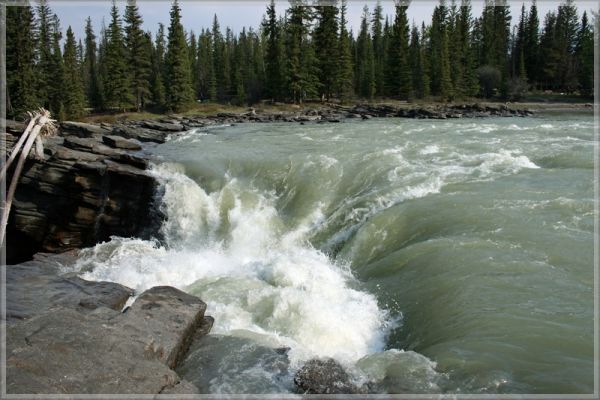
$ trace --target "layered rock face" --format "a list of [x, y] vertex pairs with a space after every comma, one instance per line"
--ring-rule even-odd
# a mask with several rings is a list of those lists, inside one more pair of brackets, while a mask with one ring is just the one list
[[[109, 239], [111, 235], [144, 237], [151, 235], [156, 231], [158, 215], [153, 205], [157, 184], [154, 178], [146, 171], [149, 162], [147, 154], [143, 152], [140, 138], [132, 134], [127, 138], [115, 134], [120, 128], [108, 126], [68, 122], [62, 124], [59, 136], [45, 139], [45, 160], [27, 160], [17, 188], [7, 229], [7, 264], [29, 260], [36, 252], [58, 252], [89, 246]], [[24, 128], [18, 124], [12, 123], [7, 126], [7, 150], [11, 147]], [[163, 142], [167, 134], [163, 131], [145, 129], [139, 132], [146, 140], [151, 136], [154, 142]], [[12, 178], [12, 170], [8, 170], [8, 178]]]
[[112, 282], [90, 282], [74, 276], [60, 275], [60, 268], [75, 261], [77, 254], [73, 252], [59, 255], [39, 255], [32, 261], [7, 268], [7, 326], [6, 391], [10, 394], [117, 394], [198, 393], [198, 389], [191, 383], [181, 379], [174, 370], [185, 355], [192, 340], [209, 332], [213, 318], [203, 316], [207, 305], [196, 297], [171, 287], [154, 287], [141, 294], [125, 312], [120, 311], [133, 293], [131, 289]]

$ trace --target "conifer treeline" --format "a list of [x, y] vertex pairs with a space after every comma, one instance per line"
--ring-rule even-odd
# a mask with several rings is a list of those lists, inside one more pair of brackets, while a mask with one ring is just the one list
[[591, 96], [593, 89], [593, 26], [586, 12], [579, 18], [573, 0], [567, 0], [540, 22], [535, 1], [528, 10], [523, 6], [516, 25], [511, 30], [511, 17], [505, 0], [487, 0], [480, 18], [473, 17], [469, 0], [447, 2], [443, 0], [434, 8], [430, 25], [410, 26], [407, 16], [408, 0], [396, 1], [394, 18], [385, 17], [379, 3], [371, 13], [365, 5], [359, 32], [356, 36], [348, 30], [346, 0], [333, 1], [334, 6], [309, 4], [307, 0], [291, 0], [288, 9], [278, 15], [272, 0], [258, 30], [245, 28], [236, 36], [229, 27], [222, 32], [216, 14], [212, 28], [186, 32], [181, 23], [181, 10], [176, 0], [172, 4], [168, 30], [160, 23], [156, 34], [142, 30], [142, 17], [135, 2], [129, 2], [122, 17], [113, 2], [108, 26], [102, 26], [98, 38], [88, 17], [84, 41], [77, 41], [69, 26], [62, 48], [62, 32], [58, 18], [50, 9], [46, 0], [42, 0], [34, 7], [7, 7], [7, 96], [9, 116], [16, 116], [42, 105], [61, 118], [77, 118], [90, 110], [185, 110], [198, 100], [250, 105], [261, 100], [300, 102], [310, 99], [393, 98], [407, 100], [433, 97], [440, 100], [462, 99], [476, 96], [517, 99], [530, 89], [560, 91]]

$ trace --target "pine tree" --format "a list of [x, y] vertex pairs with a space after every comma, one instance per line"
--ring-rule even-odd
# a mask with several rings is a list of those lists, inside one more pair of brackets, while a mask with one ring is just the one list
[[316, 12], [317, 24], [313, 34], [315, 48], [315, 52], [318, 62], [319, 73], [318, 75], [320, 86], [321, 97], [329, 101], [333, 94], [336, 83], [336, 77], [338, 74], [338, 62], [339, 57], [338, 52], [339, 48], [337, 32], [338, 32], [337, 20], [338, 10], [337, 5], [321, 5], [316, 7]]
[[211, 34], [208, 30], [203, 30], [198, 41], [198, 54], [197, 83], [198, 87], [197, 90], [198, 98], [205, 100], [216, 100], [216, 80], [214, 70], [214, 65], [212, 45]]
[[442, 0], [439, 5], [435, 7], [432, 17], [432, 23], [429, 32], [429, 41], [428, 52], [430, 64], [431, 92], [434, 95], [440, 95], [441, 91], [442, 71], [443, 70], [442, 57], [444, 42], [444, 38], [447, 21], [447, 9], [444, 2]]
[[280, 44], [282, 32], [277, 20], [274, 0], [272, 0], [267, 9], [267, 19], [262, 24], [266, 38], [265, 51], [265, 68], [268, 79], [266, 90], [267, 95], [273, 100], [277, 100], [282, 99], [283, 95], [284, 78], [282, 75], [282, 69], [281, 64], [284, 62], [282, 58], [282, 48]]
[[356, 47], [356, 89], [359, 96], [365, 98], [370, 99], [374, 96], [376, 88], [375, 64], [375, 60], [373, 48], [373, 43], [369, 32], [368, 9], [365, 5], [363, 12], [363, 16], [361, 22], [361, 26], [357, 40]]
[[[350, 37], [346, 27], [347, 20], [346, 22], [347, 7], [346, 0], [341, 0], [340, 19], [340, 31], [338, 57], [339, 57], [338, 66], [338, 74], [336, 83], [338, 96], [342, 102], [353, 94], [353, 70]], [[372, 58], [372, 49], [370, 49], [371, 53], [370, 57]], [[371, 71], [374, 69], [371, 65]], [[368, 42], [370, 45], [370, 41], [368, 38]]]
[[22, 116], [24, 112], [32, 110], [37, 106], [34, 57], [35, 52], [34, 21], [33, 11], [28, 3], [24, 6], [6, 6], [6, 62], [7, 114], [14, 118]]
[[104, 81], [105, 99], [107, 107], [113, 107], [124, 110], [130, 107], [133, 100], [130, 87], [129, 70], [127, 62], [127, 54], [124, 42], [120, 19], [116, 4], [113, 0], [111, 11], [111, 21], [108, 28], [107, 35], [107, 44], [105, 52], [104, 62], [106, 70], [106, 80]]
[[83, 62], [83, 66], [84, 88], [88, 106], [97, 109], [101, 108], [103, 102], [102, 101], [99, 80], [99, 74], [97, 62], [97, 50], [96, 37], [94, 33], [90, 17], [88, 17], [86, 21], [85, 34], [85, 46]]
[[525, 72], [530, 81], [536, 84], [539, 80], [539, 45], [540, 47], [539, 38], [539, 19], [537, 13], [537, 8], [536, 1], [534, 0], [533, 1], [526, 19], [524, 45], [524, 52]]
[[108, 47], [108, 33], [103, 19], [101, 28], [100, 33], [100, 39], [98, 47], [97, 75], [98, 79], [99, 98], [100, 102], [98, 108], [102, 110], [106, 110], [107, 108], [106, 95], [104, 83], [107, 79], [106, 55], [106, 51]]
[[64, 65], [60, 43], [62, 36], [59, 19], [55, 13], [52, 17], [50, 26], [52, 41], [52, 51], [50, 57], [49, 72], [53, 79], [48, 82], [47, 85], [48, 100], [49, 110], [60, 120], [65, 120], [65, 113], [63, 101], [64, 91]]
[[62, 87], [64, 99], [63, 101], [66, 118], [73, 119], [78, 118], [84, 114], [85, 98], [84, 91], [77, 59], [75, 39], [73, 32], [70, 25], [67, 30], [63, 57], [64, 61], [64, 87]]
[[141, 28], [143, 21], [135, 0], [130, 0], [125, 9], [125, 37], [124, 41], [126, 50], [129, 79], [131, 86], [131, 96], [134, 100], [134, 105], [139, 112], [148, 101], [151, 95], [150, 86], [151, 64], [150, 59], [150, 55], [147, 51], [147, 39], [144, 32]]
[[430, 54], [428, 47], [429, 47], [429, 31], [426, 29], [424, 21], [421, 27], [421, 62], [421, 66], [420, 70], [422, 74], [422, 81], [423, 89], [422, 98], [427, 98], [430, 96], [431, 80], [430, 76], [431, 72], [431, 67], [429, 58]]
[[371, 22], [372, 36], [372, 43], [374, 58], [375, 94], [378, 96], [383, 96], [385, 92], [385, 77], [384, 73], [385, 65], [385, 59], [386, 43], [384, 42], [383, 31], [383, 9], [380, 0], [378, 0], [374, 9]]
[[288, 11], [288, 17], [286, 25], [286, 50], [288, 85], [288, 90], [292, 100], [296, 103], [301, 103], [308, 97], [316, 95], [318, 83], [318, 69], [313, 45], [308, 39], [309, 26], [312, 19], [312, 13], [308, 6], [301, 0], [293, 0]]
[[557, 17], [555, 12], [548, 12], [545, 17], [543, 31], [540, 40], [540, 60], [541, 70], [539, 74], [539, 82], [544, 89], [557, 89], [559, 86], [559, 71], [564, 60], [561, 59], [561, 52], [557, 45], [558, 41], [557, 38], [556, 23]]
[[409, 40], [409, 33], [408, 22], [406, 13], [407, 7], [404, 3], [398, 2], [395, 7], [396, 13], [388, 50], [388, 61], [386, 73], [387, 90], [389, 95], [403, 99], [408, 99], [412, 89], [411, 74], [408, 58]]
[[576, 54], [578, 62], [578, 81], [581, 94], [585, 96], [593, 96], [594, 84], [594, 43], [593, 30], [588, 21], [587, 12], [583, 12], [580, 28], [577, 39]]
[[555, 42], [556, 50], [559, 54], [562, 61], [557, 72], [557, 76], [559, 80], [559, 87], [563, 90], [569, 92], [574, 91], [578, 84], [577, 79], [575, 53], [579, 28], [577, 10], [574, 4], [574, 0], [565, 0], [565, 2], [559, 6], [556, 21], [556, 33]]
[[423, 98], [425, 90], [425, 83], [423, 79], [424, 75], [424, 67], [422, 57], [422, 52], [418, 28], [414, 25], [411, 32], [411, 38], [409, 50], [409, 56], [412, 78], [412, 87], [413, 91], [412, 95], [418, 98]]
[[213, 58], [213, 68], [215, 76], [216, 99], [221, 101], [225, 99], [228, 87], [227, 82], [229, 78], [228, 74], [224, 67], [226, 62], [226, 57], [224, 53], [225, 49], [223, 38], [221, 33], [217, 15], [214, 15], [212, 30]]
[[197, 99], [196, 93], [197, 95], [196, 89], [198, 85], [197, 79], [198, 75], [197, 71], [198, 67], [198, 42], [195, 33], [192, 31], [190, 31], [188, 37], [188, 52], [189, 62], [191, 74], [191, 82], [194, 89], [194, 93]]
[[156, 108], [165, 108], [165, 95], [166, 90], [164, 85], [165, 79], [165, 46], [164, 25], [160, 22], [154, 45], [152, 46], [151, 63], [151, 88], [152, 102]]
[[459, 37], [458, 39], [461, 44], [460, 55], [462, 71], [461, 84], [457, 89], [459, 91], [458, 95], [464, 97], [471, 97], [476, 95], [479, 90], [479, 85], [476, 73], [476, 52], [472, 34], [473, 28], [473, 23], [471, 15], [471, 4], [470, 0], [462, 0], [460, 14], [458, 18], [458, 29]]
[[191, 75], [185, 35], [183, 27], [181, 23], [180, 9], [177, 0], [173, 0], [170, 16], [171, 17], [168, 35], [168, 43], [165, 61], [166, 79], [166, 104], [169, 109], [178, 112], [188, 109], [192, 105], [194, 96], [191, 80]]
[[37, 34], [36, 65], [35, 72], [36, 80], [38, 101], [44, 107], [49, 109], [50, 105], [50, 98], [49, 88], [53, 81], [52, 60], [52, 13], [47, 3], [47, 0], [40, 0], [36, 9], [37, 13]]

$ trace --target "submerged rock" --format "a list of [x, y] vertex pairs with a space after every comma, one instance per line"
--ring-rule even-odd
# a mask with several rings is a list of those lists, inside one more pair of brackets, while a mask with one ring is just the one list
[[293, 389], [293, 384], [288, 372], [289, 364], [287, 353], [289, 349], [281, 348], [274, 349], [247, 338], [218, 335], [208, 335], [194, 342], [190, 349], [188, 354], [177, 369], [180, 376], [196, 385], [202, 393], [284, 393]]
[[298, 370], [294, 377], [294, 382], [301, 391], [307, 394], [366, 394], [367, 390], [354, 384], [350, 375], [338, 362], [330, 358], [324, 359], [312, 359], [306, 363], [303, 367]]

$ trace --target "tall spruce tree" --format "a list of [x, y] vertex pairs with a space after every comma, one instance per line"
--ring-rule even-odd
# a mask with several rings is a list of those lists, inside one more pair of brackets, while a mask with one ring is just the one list
[[277, 19], [274, 0], [271, 1], [267, 8], [267, 18], [263, 23], [263, 28], [266, 39], [265, 48], [265, 66], [266, 74], [269, 78], [266, 90], [267, 95], [273, 100], [281, 100], [283, 97], [284, 77], [282, 74], [283, 70], [281, 65], [284, 61], [282, 58], [281, 38], [282, 34], [280, 26]]
[[399, 1], [395, 7], [395, 17], [392, 29], [392, 34], [388, 48], [388, 58], [386, 79], [388, 95], [402, 99], [408, 99], [412, 89], [411, 74], [408, 57], [409, 41], [409, 32], [407, 16], [407, 6], [405, 2]]
[[106, 79], [104, 83], [105, 98], [106, 106], [116, 108], [123, 111], [132, 106], [133, 98], [131, 91], [131, 85], [129, 77], [129, 68], [127, 62], [127, 52], [124, 42], [122, 29], [118, 9], [114, 0], [111, 9], [111, 21], [108, 27], [107, 34], [107, 43], [103, 62], [104, 62], [106, 70]]
[[523, 43], [524, 52], [525, 71], [529, 81], [535, 85], [540, 79], [539, 71], [540, 67], [539, 62], [540, 55], [539, 30], [539, 18], [538, 18], [536, 1], [533, 0], [526, 20], [524, 44]]
[[448, 9], [444, 0], [433, 10], [429, 41], [429, 57], [431, 68], [431, 93], [435, 96], [439, 96], [444, 99], [449, 99], [452, 95], [452, 80], [450, 72], [450, 55], [448, 45], [449, 38], [448, 35]]
[[52, 41], [52, 51], [50, 57], [49, 72], [53, 79], [48, 82], [47, 85], [48, 101], [49, 109], [59, 120], [63, 120], [66, 118], [63, 101], [64, 91], [64, 65], [60, 43], [62, 38], [62, 34], [60, 26], [60, 22], [58, 17], [55, 13], [52, 17], [50, 25]]
[[315, 50], [319, 71], [318, 75], [321, 97], [328, 101], [333, 95], [339, 70], [339, 58], [338, 52], [339, 48], [338, 37], [338, 25], [337, 20], [338, 14], [337, 1], [332, 5], [322, 5], [316, 6], [316, 15], [317, 23], [313, 34]]
[[385, 60], [386, 44], [384, 40], [383, 21], [383, 9], [380, 0], [378, 0], [374, 9], [371, 22], [373, 54], [374, 54], [374, 68], [375, 90], [375, 94], [382, 97], [385, 93], [385, 76], [384, 72], [385, 68]]
[[556, 25], [555, 48], [563, 62], [558, 67], [559, 69], [557, 73], [560, 88], [568, 92], [572, 92], [578, 87], [578, 82], [576, 68], [575, 52], [577, 44], [577, 38], [579, 30], [579, 26], [576, 7], [573, 0], [565, 0], [564, 4], [559, 5], [556, 21]]
[[197, 72], [198, 66], [198, 43], [197, 38], [194, 31], [190, 31], [188, 37], [188, 53], [191, 75], [191, 80], [192, 86], [194, 90], [194, 94], [196, 95], [196, 89], [198, 84], [197, 81], [198, 76]]
[[194, 94], [191, 82], [191, 74], [184, 30], [181, 21], [180, 8], [177, 0], [174, 0], [171, 9], [167, 51], [165, 60], [166, 80], [166, 106], [170, 109], [177, 112], [188, 109], [193, 103], [194, 99]]
[[366, 5], [363, 9], [363, 15], [361, 21], [361, 25], [356, 45], [356, 88], [357, 93], [360, 97], [369, 99], [373, 98], [376, 89], [375, 60], [373, 45], [369, 31], [369, 12]]
[[456, 95], [460, 97], [471, 97], [476, 95], [479, 90], [479, 86], [476, 73], [476, 57], [472, 34], [473, 26], [473, 22], [471, 14], [471, 0], [462, 0], [457, 25], [458, 40], [461, 47], [458, 52], [461, 64], [461, 71], [460, 84], [455, 87]]
[[89, 16], [86, 21], [85, 34], [85, 46], [83, 62], [83, 66], [84, 88], [88, 106], [94, 109], [100, 109], [103, 102], [99, 79], [99, 75], [97, 57], [97, 50], [96, 37], [93, 30], [91, 19]]
[[[341, 0], [340, 17], [340, 28], [338, 54], [338, 72], [336, 85], [338, 96], [342, 102], [353, 95], [353, 69], [351, 47], [351, 39], [346, 27], [347, 23], [346, 17], [347, 15], [347, 0]], [[370, 56], [372, 59], [372, 50]]]
[[151, 63], [151, 92], [153, 105], [158, 108], [164, 108], [166, 95], [165, 92], [165, 56], [166, 48], [164, 30], [164, 25], [160, 23], [155, 39], [154, 45], [152, 46]]
[[228, 62], [225, 52], [225, 46], [222, 34], [221, 33], [217, 16], [215, 13], [213, 20], [212, 32], [213, 58], [214, 63], [213, 67], [215, 75], [216, 99], [222, 101], [226, 98], [228, 87], [228, 82], [229, 78], [228, 73], [223, 66]]
[[216, 81], [214, 69], [213, 51], [212, 46], [211, 33], [207, 30], [203, 30], [199, 37], [198, 44], [197, 92], [198, 98], [204, 101], [209, 100], [216, 100]]
[[64, 62], [64, 78], [63, 97], [64, 110], [66, 118], [73, 119], [81, 117], [84, 113], [85, 97], [79, 64], [77, 59], [75, 38], [70, 25], [67, 30], [63, 56]]
[[6, 6], [6, 64], [7, 114], [13, 118], [22, 117], [25, 112], [35, 109], [38, 104], [36, 93], [35, 69], [34, 58], [35, 52], [34, 19], [33, 11], [28, 3], [24, 6]]
[[148, 52], [147, 39], [142, 28], [143, 21], [135, 0], [130, 0], [126, 6], [124, 18], [125, 20], [125, 36], [124, 40], [126, 51], [128, 72], [132, 96], [135, 108], [139, 111], [143, 108], [150, 98], [151, 94], [150, 85], [151, 66], [150, 57], [151, 56]]
[[53, 80], [52, 59], [52, 12], [46, 0], [40, 0], [36, 9], [37, 18], [36, 25], [37, 28], [36, 37], [37, 46], [36, 51], [36, 73], [37, 95], [39, 103], [46, 108], [49, 108], [50, 97], [49, 88]]
[[301, 103], [307, 98], [317, 94], [318, 78], [318, 68], [316, 64], [315, 54], [313, 45], [309, 40], [308, 35], [310, 24], [313, 18], [311, 10], [303, 0], [292, 0], [290, 10], [289, 8], [286, 24], [286, 51], [288, 78], [287, 86], [292, 101], [296, 103]]
[[594, 44], [593, 29], [588, 21], [587, 12], [583, 12], [580, 28], [577, 39], [576, 54], [576, 58], [578, 62], [578, 70], [577, 68], [579, 88], [582, 95], [587, 96], [593, 96], [594, 84]]
[[421, 42], [418, 28], [414, 25], [411, 32], [411, 38], [409, 50], [409, 60], [411, 68], [412, 82], [412, 96], [419, 98], [423, 98], [425, 93], [424, 70], [424, 64], [422, 58]]

